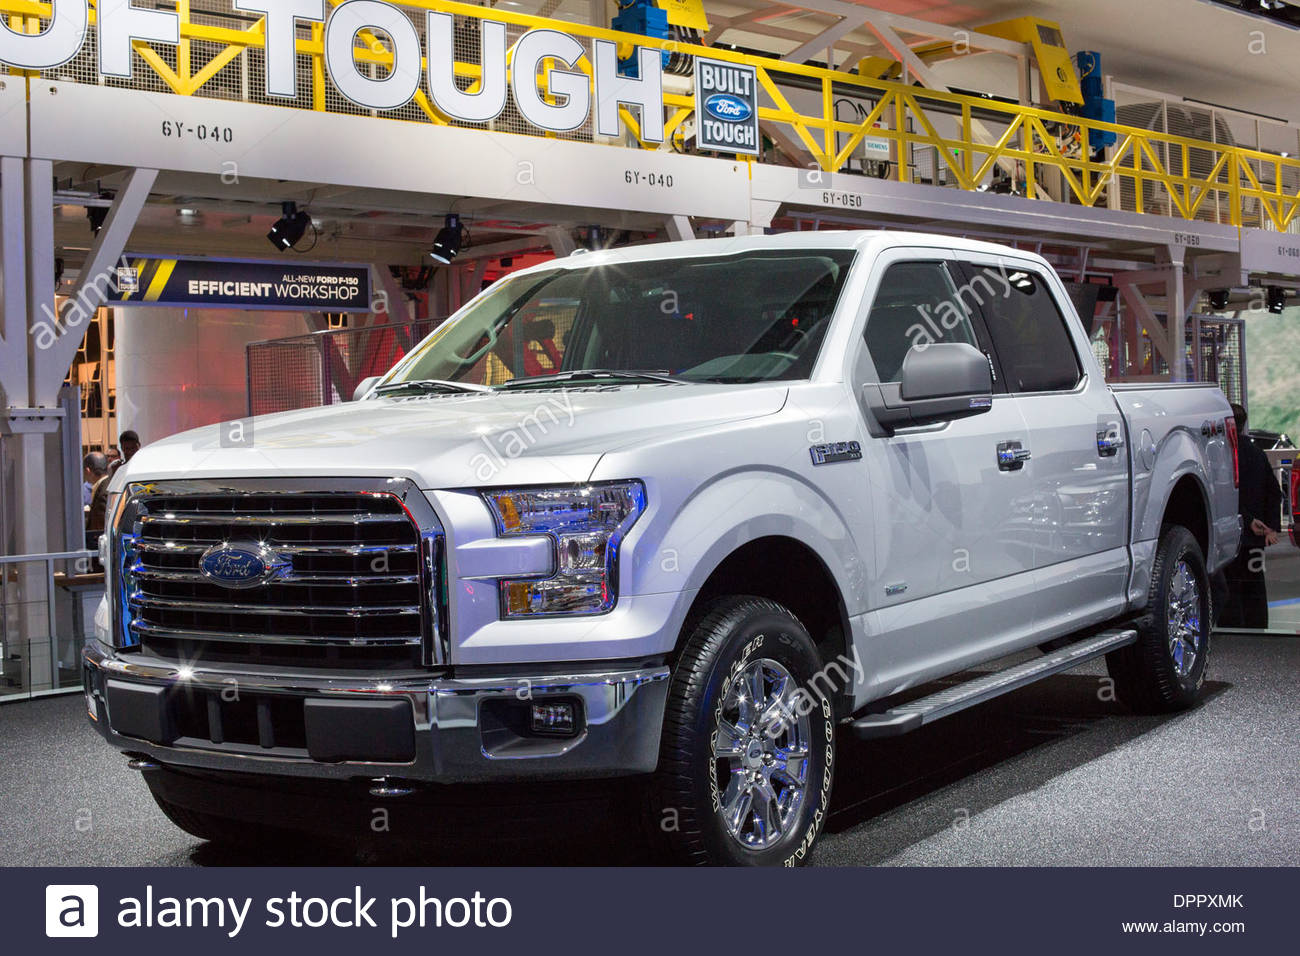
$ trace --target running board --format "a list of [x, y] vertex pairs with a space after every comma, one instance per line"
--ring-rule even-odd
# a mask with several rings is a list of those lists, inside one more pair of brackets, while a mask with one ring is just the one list
[[1136, 641], [1137, 631], [1130, 629], [1111, 629], [1071, 644], [1038, 658], [953, 686], [927, 697], [906, 703], [884, 712], [869, 714], [852, 722], [854, 734], [861, 738], [876, 738], [897, 736], [1078, 665]]

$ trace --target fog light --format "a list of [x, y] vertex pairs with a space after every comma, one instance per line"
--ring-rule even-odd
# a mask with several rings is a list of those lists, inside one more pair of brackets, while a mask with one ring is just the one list
[[571, 736], [576, 733], [576, 712], [573, 702], [552, 702], [548, 703], [533, 703], [531, 709], [531, 725], [534, 733], [551, 736]]

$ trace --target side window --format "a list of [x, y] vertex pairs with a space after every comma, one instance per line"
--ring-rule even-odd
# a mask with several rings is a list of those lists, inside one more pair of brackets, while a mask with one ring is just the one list
[[995, 294], [985, 297], [983, 308], [984, 317], [1009, 389], [1018, 392], [1058, 391], [1072, 389], [1081, 379], [1081, 367], [1065, 321], [1046, 282], [1038, 272], [1012, 269], [997, 270], [969, 267], [973, 270], [994, 275]]
[[971, 344], [979, 347], [974, 326], [945, 264], [937, 261], [897, 262], [887, 268], [874, 298], [865, 328], [865, 341], [881, 383], [898, 382], [904, 357], [912, 347], [924, 347], [942, 342]]

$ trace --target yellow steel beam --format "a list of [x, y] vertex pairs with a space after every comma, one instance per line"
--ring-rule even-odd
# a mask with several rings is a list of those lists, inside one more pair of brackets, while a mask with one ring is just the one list
[[[1155, 182], [1165, 189], [1173, 214], [1195, 219], [1210, 195], [1226, 195], [1228, 221], [1242, 226], [1246, 199], [1255, 199], [1274, 227], [1284, 228], [1300, 214], [1300, 194], [1282, 188], [1284, 171], [1300, 176], [1300, 159], [1093, 120], [1039, 108], [913, 86], [730, 50], [626, 34], [614, 30], [451, 0], [410, 0], [403, 5], [415, 11], [434, 11], [532, 29], [553, 29], [588, 39], [603, 39], [754, 67], [766, 102], [758, 105], [761, 122], [788, 127], [824, 171], [842, 170], [865, 135], [894, 142], [899, 155], [895, 176], [902, 182], [908, 179], [907, 151], [912, 144], [934, 145], [961, 188], [975, 190], [999, 159], [1023, 163], [1029, 195], [1036, 197], [1035, 170], [1053, 169], [1062, 176], [1075, 200], [1088, 206], [1098, 201], [1104, 189], [1132, 183], [1137, 211], [1145, 211], [1144, 185]], [[260, 19], [243, 29], [191, 23], [191, 0], [175, 0], [181, 36], [174, 71], [148, 42], [133, 40], [133, 48], [150, 68], [175, 94], [196, 95], [245, 50], [265, 48], [265, 21]], [[1071, 127], [1085, 143], [1093, 130], [1117, 133], [1118, 143], [1104, 162], [1066, 154], [1048, 130], [1048, 123]], [[313, 23], [309, 35], [295, 40], [295, 52], [311, 61], [311, 108], [326, 111], [323, 27]], [[37, 33], [52, 14], [52, 3], [35, 0], [0, 0], [0, 14], [16, 32]], [[875, 104], [863, 122], [844, 122], [834, 118], [835, 87], [855, 89]], [[790, 77], [816, 81], [816, 107], [806, 113], [793, 107], [781, 84]], [[694, 109], [691, 97], [668, 93], [663, 102], [671, 112], [664, 131], [670, 141]], [[391, 66], [393, 55], [370, 34], [353, 53], [358, 62]], [[973, 111], [1006, 128], [993, 144], [975, 141]], [[414, 101], [427, 122], [444, 124], [448, 121], [421, 90]], [[1193, 148], [1209, 155], [1213, 164], [1208, 176], [1191, 175], [1188, 161]], [[222, 47], [196, 70], [194, 40]], [[478, 63], [458, 61], [452, 65], [456, 75], [482, 82]], [[944, 123], [957, 116], [955, 136], [942, 136], [936, 106], [943, 106]], [[639, 141], [641, 132], [628, 111], [621, 108], [619, 116]], [[1180, 174], [1171, 173], [1163, 157], [1174, 153], [1182, 161]], [[1266, 165], [1273, 171], [1273, 184], [1264, 186], [1255, 167]], [[893, 128], [874, 128], [887, 115]], [[848, 136], [846, 145], [836, 148], [839, 135]], [[577, 68], [592, 74], [585, 58]]]

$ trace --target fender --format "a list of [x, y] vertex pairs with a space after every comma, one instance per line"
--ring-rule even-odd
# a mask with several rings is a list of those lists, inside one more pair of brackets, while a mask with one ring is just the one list
[[1132, 607], [1140, 607], [1145, 604], [1150, 578], [1150, 572], [1162, 524], [1174, 489], [1184, 477], [1191, 476], [1199, 493], [1205, 518], [1209, 546], [1205, 558], [1211, 571], [1216, 570], [1223, 560], [1216, 559], [1221, 546], [1210, 508], [1211, 497], [1208, 464], [1198, 443], [1184, 428], [1178, 428], [1167, 434], [1158, 445], [1152, 471], [1138, 475], [1134, 461], [1132, 541], [1132, 573], [1130, 579], [1129, 600]]
[[848, 528], [830, 500], [795, 473], [774, 468], [751, 468], [719, 475], [696, 489], [673, 512], [672, 522], [662, 525], [647, 521], [647, 534], [634, 545], [635, 561], [631, 593], [640, 594], [686, 591], [693, 595], [728, 556], [742, 546], [763, 537], [780, 536], [796, 539], [814, 552], [825, 565], [843, 596], [849, 615], [863, 613], [857, 596], [864, 592], [865, 570]]

